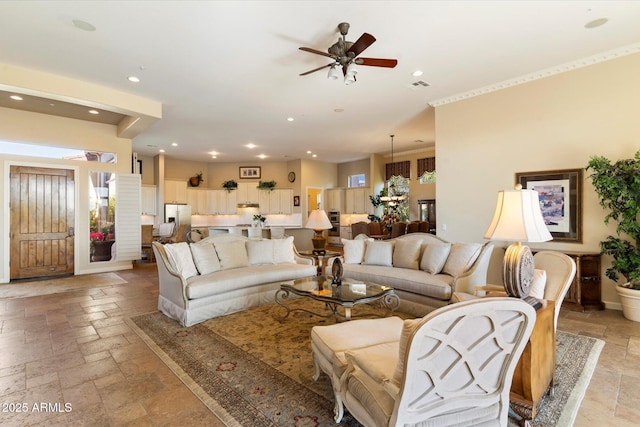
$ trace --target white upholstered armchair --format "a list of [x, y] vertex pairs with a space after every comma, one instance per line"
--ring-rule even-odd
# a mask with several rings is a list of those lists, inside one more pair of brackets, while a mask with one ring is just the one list
[[383, 348], [377, 351], [375, 347], [364, 348], [346, 353], [348, 362], [347, 368], [341, 379], [342, 400], [345, 406], [354, 417], [365, 426], [403, 426], [407, 425], [434, 426], [507, 426], [510, 387], [514, 370], [535, 323], [535, 310], [525, 302], [511, 298], [491, 298], [462, 303], [441, 308], [420, 319], [405, 321], [399, 345], [399, 352], [394, 355]]
[[[329, 362], [333, 365], [332, 382], [339, 373], [339, 384], [334, 384], [337, 422], [342, 417], [343, 405], [365, 427], [413, 425], [446, 427], [475, 425], [492, 426], [506, 425], [512, 374], [535, 323], [535, 310], [524, 301], [511, 298], [488, 298], [469, 301], [440, 308], [422, 318], [402, 321], [397, 318], [363, 320], [313, 328], [314, 359]], [[358, 334], [350, 351], [345, 334], [348, 329], [357, 329]], [[368, 336], [373, 341], [377, 335], [384, 335], [378, 343], [372, 342], [364, 343], [362, 337]], [[329, 355], [332, 344], [335, 350], [332, 361]], [[331, 369], [330, 365], [320, 367], [326, 372]]]
[[[534, 283], [540, 279], [542, 283], [535, 286], [541, 286], [542, 299], [547, 300], [551, 300], [555, 302], [554, 310], [554, 329], [557, 330], [558, 319], [562, 303], [567, 292], [576, 274], [576, 265], [574, 260], [567, 255], [556, 251], [539, 251], [533, 256], [536, 272]], [[476, 287], [476, 292], [488, 292], [493, 295], [506, 296], [506, 292], [502, 286], [489, 285]], [[466, 294], [455, 292], [451, 300], [453, 302], [458, 302], [477, 298], [477, 295]], [[538, 275], [541, 271], [543, 275]]]

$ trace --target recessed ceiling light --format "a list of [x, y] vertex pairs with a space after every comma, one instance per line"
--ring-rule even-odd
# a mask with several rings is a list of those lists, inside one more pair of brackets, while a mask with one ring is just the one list
[[264, 154], [261, 154], [256, 157], [259, 157], [260, 159], [264, 159], [268, 157], [268, 156]]
[[128, 79], [130, 82], [134, 82], [136, 83], [140, 82], [140, 79], [138, 77], [134, 76], [129, 76]]
[[90, 114], [97, 115], [99, 114], [99, 111], [95, 110], [94, 111], [93, 109], [88, 111]]
[[598, 18], [600, 19], [596, 19], [589, 22], [584, 25], [585, 28], [590, 29], [598, 27], [603, 25], [607, 23], [609, 19], [605, 18]]
[[252, 143], [249, 143], [245, 145], [247, 148], [252, 149], [256, 147], [256, 145]]
[[417, 77], [423, 75], [423, 72], [421, 70], [417, 70], [412, 73], [412, 76]]
[[292, 122], [294, 121], [294, 118], [293, 117], [289, 117], [288, 116], [287, 121]]
[[215, 151], [212, 151], [208, 153], [213, 156], [217, 156], [219, 153]]
[[22, 101], [23, 99], [23, 98], [17, 95], [11, 95], [10, 98], [17, 101]]
[[312, 157], [315, 158], [318, 156], [315, 154], [313, 154]]
[[166, 151], [164, 149], [160, 149], [159, 151], [160, 153], [164, 153]]
[[307, 154], [311, 154], [312, 153], [309, 149], [307, 152]]
[[173, 142], [171, 145], [175, 147], [176, 146], [178, 146], [178, 143], [177, 142]]
[[72, 20], [72, 22], [76, 28], [86, 31], [91, 31], [91, 32], [96, 30], [96, 27], [89, 23], [85, 21], [77, 19]]
[[214, 155], [210, 157], [213, 159], [217, 159], [217, 157], [218, 156]]

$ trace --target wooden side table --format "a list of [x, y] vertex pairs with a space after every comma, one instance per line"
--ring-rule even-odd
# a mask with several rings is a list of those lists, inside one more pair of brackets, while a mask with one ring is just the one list
[[510, 395], [510, 405], [514, 412], [523, 418], [521, 425], [528, 426], [530, 420], [535, 417], [538, 403], [549, 386], [553, 387], [556, 357], [556, 341], [554, 325], [554, 309], [555, 303], [547, 300], [545, 305], [537, 310], [536, 323], [514, 372]]

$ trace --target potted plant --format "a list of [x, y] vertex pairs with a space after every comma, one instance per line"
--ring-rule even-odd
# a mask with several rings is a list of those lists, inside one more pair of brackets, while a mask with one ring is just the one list
[[234, 180], [228, 180], [223, 182], [222, 187], [228, 192], [230, 192], [238, 188], [238, 183]]
[[204, 182], [203, 175], [202, 171], [201, 171], [194, 176], [190, 178], [190, 181], [189, 181], [192, 187], [198, 187], [201, 182]]
[[275, 188], [276, 184], [276, 182], [272, 180], [273, 181], [259, 181], [259, 183], [257, 186], [257, 188], [263, 190], [267, 190], [271, 191]]
[[113, 225], [103, 227], [101, 232], [90, 230], [90, 237], [91, 261], [110, 261], [112, 257], [111, 249], [115, 242], [114, 237], [114, 229]]
[[264, 228], [265, 224], [265, 222], [267, 218], [261, 214], [254, 214], [253, 217], [253, 226], [255, 227], [259, 227]]
[[613, 163], [608, 159], [602, 156], [592, 156], [586, 169], [592, 171], [591, 178], [601, 206], [609, 211], [603, 220], [607, 225], [611, 219], [616, 222], [616, 236], [608, 236], [605, 240], [600, 242], [601, 254], [612, 256], [612, 265], [606, 271], [606, 276], [610, 279], [617, 282], [620, 274], [626, 282], [616, 286], [621, 302], [624, 316], [629, 320], [640, 321], [640, 151], [637, 151], [632, 159], [624, 159]]

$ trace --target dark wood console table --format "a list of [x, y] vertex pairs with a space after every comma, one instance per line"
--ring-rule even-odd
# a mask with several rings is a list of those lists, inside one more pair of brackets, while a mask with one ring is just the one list
[[574, 311], [597, 310], [604, 310], [604, 305], [601, 300], [601, 255], [597, 253], [567, 252], [562, 252], [573, 258], [576, 264], [576, 275], [564, 299], [562, 307]]

